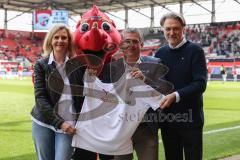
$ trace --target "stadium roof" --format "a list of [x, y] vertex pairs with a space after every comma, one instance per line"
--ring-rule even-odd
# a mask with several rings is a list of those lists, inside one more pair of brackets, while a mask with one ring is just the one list
[[152, 5], [165, 7], [165, 5], [170, 4], [178, 3], [180, 2], [184, 3], [187, 2], [196, 3], [199, 1], [204, 1], [202, 0], [0, 0], [0, 9], [4, 9], [17, 11], [22, 12], [31, 12], [35, 10], [44, 9], [61, 9], [70, 11], [70, 14], [79, 14], [77, 15], [84, 13], [87, 9], [91, 8], [93, 4], [96, 4], [101, 10], [106, 12], [124, 10], [125, 8], [132, 9], [142, 8], [149, 7]]

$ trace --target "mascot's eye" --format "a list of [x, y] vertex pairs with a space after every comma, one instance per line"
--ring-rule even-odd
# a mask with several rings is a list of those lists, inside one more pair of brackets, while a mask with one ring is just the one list
[[110, 31], [110, 27], [111, 28], [109, 23], [107, 22], [103, 22], [102, 25], [102, 29], [106, 31]]
[[81, 31], [84, 32], [88, 31], [89, 29], [89, 24], [85, 23], [84, 22], [81, 26]]

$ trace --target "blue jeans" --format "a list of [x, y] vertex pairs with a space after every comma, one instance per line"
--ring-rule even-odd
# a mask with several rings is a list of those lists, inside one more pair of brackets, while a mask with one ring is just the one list
[[72, 140], [72, 136], [70, 135], [65, 134], [61, 133], [58, 133], [48, 128], [42, 126], [34, 122], [32, 122], [32, 134], [36, 152], [37, 154], [38, 160], [70, 160], [72, 155], [73, 149], [71, 146]]

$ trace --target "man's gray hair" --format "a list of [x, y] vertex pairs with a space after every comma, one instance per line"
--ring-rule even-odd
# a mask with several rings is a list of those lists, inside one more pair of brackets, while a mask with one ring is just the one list
[[129, 33], [134, 33], [138, 35], [139, 37], [140, 42], [143, 43], [144, 40], [142, 32], [138, 29], [136, 28], [126, 28], [128, 29], [124, 29], [121, 33], [121, 34], [122, 39], [124, 39], [126, 34]]
[[160, 24], [163, 28], [164, 23], [166, 19], [174, 19], [180, 22], [183, 27], [187, 26], [186, 25], [186, 22], [183, 16], [177, 13], [171, 12], [169, 13], [168, 13], [162, 16], [161, 21], [160, 19]]

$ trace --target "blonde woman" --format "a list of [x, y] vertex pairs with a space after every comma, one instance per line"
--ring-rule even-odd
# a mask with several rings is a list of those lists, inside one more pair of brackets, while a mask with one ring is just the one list
[[74, 114], [69, 113], [70, 109], [76, 111], [80, 111], [83, 100], [83, 98], [72, 94], [73, 88], [68, 86], [75, 86], [73, 85], [83, 86], [82, 78], [84, 73], [84, 69], [80, 68], [69, 71], [69, 68], [74, 68], [73, 65], [69, 59], [74, 53], [74, 46], [72, 40], [72, 35], [69, 29], [64, 25], [55, 25], [46, 35], [43, 46], [44, 54], [44, 58], [37, 61], [34, 67], [34, 77], [35, 105], [31, 112], [32, 118], [32, 133], [38, 160], [70, 160], [73, 150], [71, 146], [72, 138], [76, 131], [73, 121], [75, 120]]

